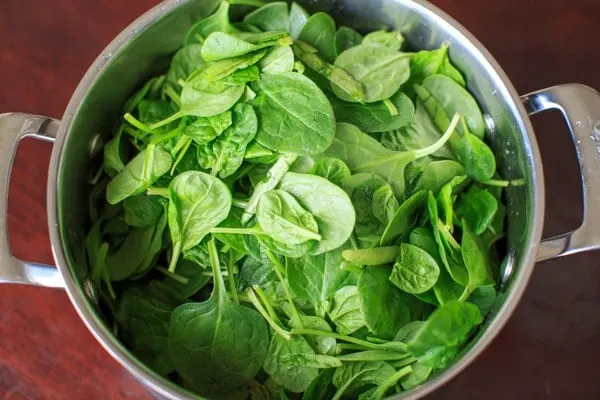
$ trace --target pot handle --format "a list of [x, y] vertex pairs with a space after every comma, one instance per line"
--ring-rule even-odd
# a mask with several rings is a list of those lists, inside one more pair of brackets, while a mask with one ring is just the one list
[[15, 283], [28, 284], [51, 287], [64, 287], [64, 282], [60, 273], [55, 267], [47, 265], [28, 262], [16, 258], [12, 253], [8, 239], [7, 220], [8, 195], [11, 172], [15, 154], [21, 139], [28, 137], [53, 143], [59, 125], [59, 121], [46, 117], [20, 113], [8, 113], [0, 115], [0, 283]]
[[522, 100], [529, 114], [533, 115], [546, 110], [559, 110], [565, 119], [574, 142], [581, 171], [583, 196], [583, 221], [580, 227], [571, 232], [541, 241], [537, 253], [537, 261], [543, 261], [585, 251], [600, 249], [600, 209], [598, 205], [600, 201], [600, 93], [590, 87], [579, 84], [565, 84], [551, 87], [522, 96]]

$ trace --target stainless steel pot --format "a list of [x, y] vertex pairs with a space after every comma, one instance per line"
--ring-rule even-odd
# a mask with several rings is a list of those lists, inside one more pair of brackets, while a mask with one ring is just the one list
[[[488, 127], [487, 133], [497, 155], [500, 170], [506, 179], [524, 179], [526, 185], [508, 188], [508, 254], [502, 263], [501, 286], [497, 303], [476, 337], [464, 350], [453, 366], [421, 386], [396, 398], [416, 399], [434, 391], [469, 365], [490, 343], [510, 317], [523, 293], [536, 262], [600, 247], [600, 211], [590, 206], [600, 199], [600, 94], [589, 87], [573, 84], [556, 86], [520, 97], [498, 64], [478, 41], [458, 23], [439, 9], [423, 1], [409, 0], [299, 0], [310, 11], [324, 10], [332, 14], [338, 21], [358, 29], [369, 29], [390, 26], [403, 30], [410, 45], [416, 48], [433, 48], [449, 41], [451, 58], [466, 75], [468, 86], [484, 110]], [[101, 159], [102, 144], [129, 95], [150, 76], [166, 68], [170, 57], [182, 42], [183, 36], [194, 20], [208, 14], [217, 6], [218, 0], [169, 0], [150, 10], [118, 35], [90, 67], [72, 97], [61, 121], [33, 115], [14, 113], [0, 115], [0, 194], [7, 194], [13, 157], [19, 141], [26, 136], [54, 143], [47, 192], [48, 224], [56, 268], [18, 260], [11, 254], [6, 231], [7, 195], [0, 196], [0, 282], [29, 284], [64, 288], [80, 316], [100, 344], [156, 397], [171, 399], [194, 398], [190, 393], [159, 376], [144, 366], [114, 337], [98, 311], [94, 289], [88, 281], [83, 242], [86, 224], [88, 180]], [[541, 160], [529, 116], [550, 109], [561, 110], [577, 148], [583, 184], [584, 222], [577, 230], [541, 242], [544, 211], [544, 186]]]

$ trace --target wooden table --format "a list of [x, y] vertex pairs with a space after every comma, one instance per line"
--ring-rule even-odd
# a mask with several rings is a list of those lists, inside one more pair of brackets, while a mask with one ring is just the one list
[[[431, 399], [459, 398], [514, 399], [561, 398], [600, 399], [600, 378], [597, 366], [600, 359], [600, 267], [597, 253], [575, 256], [537, 266], [524, 298], [509, 323], [490, 348], [459, 377], [436, 393]], [[130, 22], [157, 2], [152, 0], [78, 0], [3, 0], [0, 4], [0, 111], [26, 111], [60, 118], [70, 96], [87, 67], [110, 40]], [[0, 293], [0, 399], [148, 399], [147, 394], [95, 341], [79, 319], [63, 291], [19, 286], [2, 286]], [[435, 0], [437, 4], [472, 31], [498, 60], [521, 94], [554, 84], [574, 81], [600, 88], [600, 46], [597, 29], [600, 4], [597, 0], [511, 0], [483, 2], [479, 0]], [[50, 146], [26, 141], [21, 147], [13, 176], [9, 209], [9, 226], [13, 249], [17, 256], [35, 261], [52, 263], [46, 226], [45, 187]], [[547, 235], [560, 233], [576, 227], [581, 218], [578, 170], [569, 136], [559, 116], [549, 114], [533, 119], [543, 155], [547, 186]]]

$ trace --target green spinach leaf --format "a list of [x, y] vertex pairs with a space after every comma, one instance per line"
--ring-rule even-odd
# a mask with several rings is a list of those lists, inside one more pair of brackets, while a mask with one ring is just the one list
[[209, 249], [213, 274], [213, 291], [209, 299], [203, 302], [183, 304], [174, 310], [170, 319], [168, 346], [175, 368], [191, 387], [204, 396], [218, 396], [233, 391], [247, 383], [258, 373], [267, 356], [269, 336], [266, 323], [257, 312], [249, 308], [235, 304], [227, 297], [225, 285], [220, 269], [216, 246], [213, 238], [209, 243]]

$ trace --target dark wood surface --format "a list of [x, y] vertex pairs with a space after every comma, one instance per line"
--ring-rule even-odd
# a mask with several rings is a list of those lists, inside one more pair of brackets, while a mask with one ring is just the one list
[[[490, 348], [459, 377], [433, 395], [431, 399], [469, 398], [506, 399], [600, 399], [600, 378], [597, 366], [600, 359], [600, 264], [597, 253], [574, 256], [537, 266], [524, 298], [509, 323]], [[73, 90], [88, 66], [109, 41], [130, 22], [157, 2], [152, 0], [47, 0], [1, 0], [0, 6], [0, 112], [25, 111], [60, 118]], [[96, 342], [75, 313], [63, 291], [3, 285], [0, 290], [0, 399], [147, 399], [145, 392]], [[476, 35], [498, 60], [521, 93], [560, 83], [579, 82], [600, 88], [600, 45], [596, 28], [600, 7], [598, 0], [515, 0], [493, 1], [467, 0], [435, 0], [436, 4], [448, 12]], [[9, 226], [13, 251], [22, 259], [52, 263], [45, 218], [45, 188], [50, 146], [26, 141], [20, 149], [12, 181], [9, 209]], [[581, 217], [578, 170], [570, 140], [561, 119], [553, 114], [533, 120], [543, 154], [547, 187], [546, 234], [555, 234], [577, 227]]]

